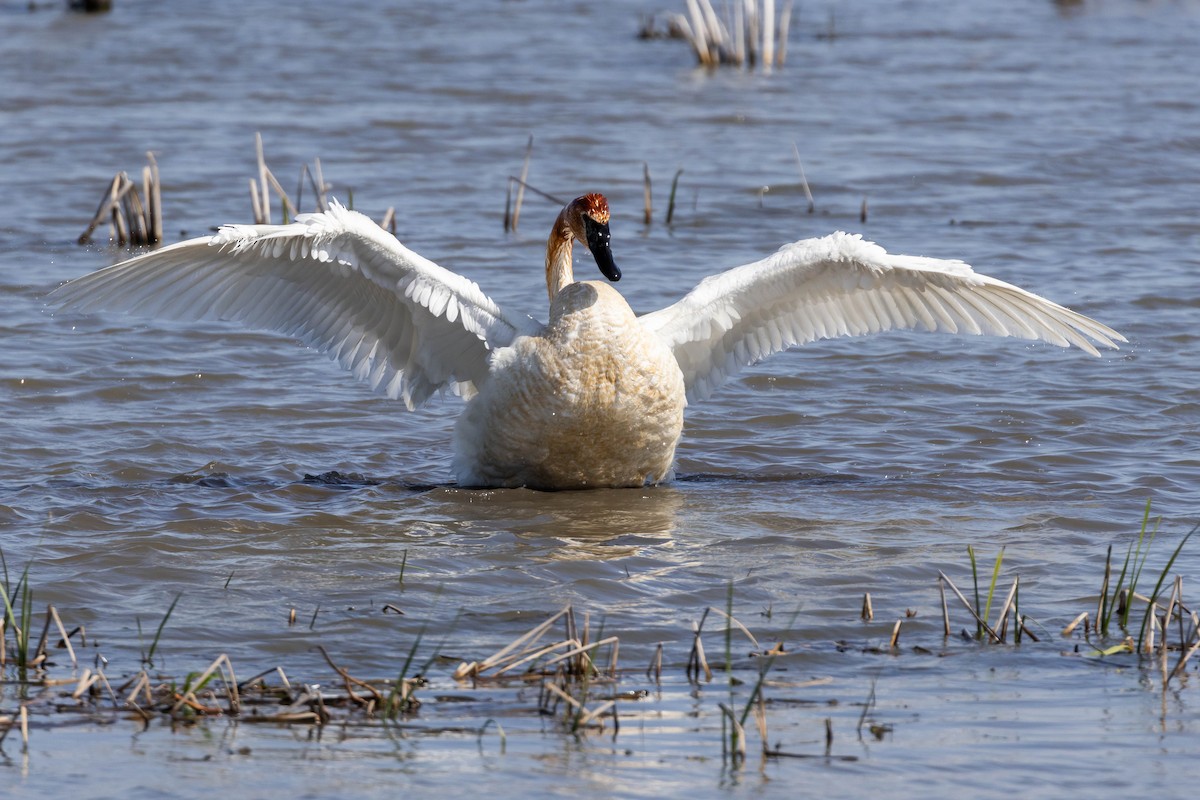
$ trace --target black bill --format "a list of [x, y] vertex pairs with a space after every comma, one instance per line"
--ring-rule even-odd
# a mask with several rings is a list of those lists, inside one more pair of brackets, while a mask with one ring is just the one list
[[599, 269], [606, 278], [613, 282], [619, 281], [622, 273], [615, 263], [612, 254], [610, 244], [610, 234], [608, 225], [597, 222], [589, 217], [584, 216], [584, 225], [588, 247], [594, 258]]

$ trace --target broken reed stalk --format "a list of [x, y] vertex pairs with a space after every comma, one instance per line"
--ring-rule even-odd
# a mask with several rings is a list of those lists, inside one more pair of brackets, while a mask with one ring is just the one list
[[1186, 667], [1187, 663], [1200, 647], [1200, 631], [1194, 628], [1193, 633], [1194, 640], [1191, 644], [1186, 646], [1181, 643], [1181, 655], [1176, 665], [1168, 677], [1174, 678], [1180, 675]]
[[74, 668], [78, 665], [74, 649], [70, 642], [70, 638], [66, 631], [58, 612], [53, 605], [48, 605], [47, 610], [48, 618], [52, 618], [62, 638], [62, 644], [67, 650]]
[[725, 703], [718, 703], [719, 708], [730, 727], [728, 735], [730, 743], [729, 751], [725, 750], [725, 740], [723, 734], [723, 757], [731, 756], [735, 764], [745, 760], [746, 754], [746, 737], [744, 728], [741, 724], [732, 710]]
[[943, 576], [939, 575], [939, 590], [943, 622], [943, 629], [944, 637], [949, 637], [951, 634], [951, 629], [945, 590], [945, 580]]
[[269, 224], [271, 220], [267, 172], [261, 133], [255, 131], [255, 148], [258, 171], [258, 203], [254, 208], [254, 221], [258, 224]]
[[116, 240], [119, 246], [123, 246], [128, 242], [127, 227], [121, 208], [121, 201], [125, 192], [133, 187], [126, 181], [121, 181], [110, 195], [110, 211], [111, 215], [110, 228], [110, 241]]
[[864, 593], [860, 618], [865, 621], [869, 621], [873, 620], [873, 611], [870, 593]]
[[259, 186], [255, 179], [249, 178], [249, 191], [251, 199], [252, 209], [255, 224], [263, 224], [261, 213], [261, 205]]
[[526, 187], [532, 152], [534, 137], [530, 135], [528, 141], [524, 160], [520, 178], [518, 180], [518, 188], [512, 215], [508, 228], [514, 232], [517, 231], [520, 213], [524, 195], [524, 191]]
[[760, 737], [763, 752], [766, 753], [769, 748], [768, 742], [769, 736], [767, 725], [764, 694], [758, 690], [754, 706], [755, 721]]
[[699, 682], [700, 672], [704, 673], [706, 682], [712, 682], [712, 673], [705, 656], [701, 633], [703, 626], [710, 610], [705, 609], [699, 623], [692, 622], [693, 642], [686, 668], [686, 674], [689, 681]]
[[266, 177], [271, 186], [279, 196], [281, 200], [283, 217], [282, 222], [286, 224], [297, 216], [299, 212], [288, 197], [279, 182], [270, 170], [266, 169]]
[[986, 632], [993, 641], [997, 642], [1001, 641], [999, 636], [976, 611], [964, 595], [958, 589], [953, 582], [944, 573], [939, 570], [939, 576], [958, 598], [963, 605], [971, 614], [975, 619], [979, 627]]
[[1001, 642], [1006, 641], [1007, 631], [1007, 623], [1008, 615], [1014, 603], [1017, 594], [1019, 583], [1019, 576], [1016, 576], [1008, 594], [997, 615], [997, 621], [994, 629], [1000, 632]]
[[516, 217], [515, 212], [511, 217], [509, 211], [509, 203], [511, 196], [513, 183], [518, 186], [518, 198], [520, 198], [520, 192], [526, 189], [559, 206], [566, 205], [566, 202], [553, 195], [538, 189], [520, 178], [510, 175], [508, 179], [508, 190], [506, 194], [505, 221], [505, 231], [516, 232]]
[[143, 182], [150, 205], [150, 225], [153, 243], [161, 243], [163, 239], [162, 222], [161, 187], [159, 169], [155, 158], [152, 152], [147, 151], [148, 166], [143, 172]]
[[1089, 612], [1085, 611], [1076, 616], [1068, 625], [1063, 628], [1061, 635], [1065, 638], [1069, 637], [1080, 624], [1086, 622], [1089, 616]]
[[[384, 215], [380, 223], [381, 228], [387, 230], [395, 236], [397, 232], [394, 206], [389, 206]], [[401, 570], [401, 584], [403, 579], [403, 564]], [[404, 554], [407, 556], [407, 549]]]
[[[346, 670], [335, 663], [323, 646], [318, 644], [317, 648], [330, 667], [335, 670], [342, 679], [348, 697], [354, 702], [367, 708], [369, 712], [375, 708], [382, 708], [384, 704], [384, 699], [381, 693], [368, 683], [353, 677]], [[357, 685], [371, 693], [372, 699], [368, 700], [357, 694], [353, 689], [351, 684]]]
[[807, 213], [813, 214], [815, 209], [815, 202], [807, 180], [800, 156], [797, 143], [793, 141], [793, 149], [801, 183], [801, 187], [807, 201]]
[[663, 645], [660, 641], [656, 647], [654, 656], [646, 672], [647, 678], [653, 677], [656, 684], [661, 684], [663, 657]]
[[897, 647], [903, 620], [897, 620], [894, 625], [889, 644], [889, 649], [893, 650]]
[[758, 641], [747, 627], [729, 613], [711, 605], [707, 610], [718, 614], [725, 618], [731, 626], [736, 628], [744, 634], [758, 652], [762, 650]]

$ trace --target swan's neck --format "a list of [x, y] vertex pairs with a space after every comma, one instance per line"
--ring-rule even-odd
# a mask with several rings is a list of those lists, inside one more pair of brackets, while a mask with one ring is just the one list
[[552, 229], [547, 243], [546, 264], [546, 279], [548, 292], [551, 304], [561, 289], [573, 282], [572, 253], [574, 236], [567, 218], [567, 209], [564, 209], [559, 215]]

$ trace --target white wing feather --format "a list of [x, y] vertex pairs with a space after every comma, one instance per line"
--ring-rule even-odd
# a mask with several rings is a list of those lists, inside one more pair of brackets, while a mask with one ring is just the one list
[[187, 320], [208, 319], [234, 320], [296, 336], [329, 354], [372, 388], [415, 408], [444, 386], [470, 397], [487, 377], [489, 351], [510, 344], [517, 335], [539, 329], [529, 317], [512, 320], [472, 282], [412, 252], [368, 218], [334, 203], [328, 211], [300, 216], [289, 225], [228, 225], [212, 236], [179, 243], [68, 282], [46, 298], [67, 311], [115, 310]]
[[646, 328], [659, 334], [674, 352], [683, 372], [689, 400], [705, 398], [736, 370], [786, 348], [824, 338], [860, 335], [895, 329], [921, 330], [1040, 339], [1064, 347], [1074, 345], [1093, 355], [1100, 355], [1090, 340], [1115, 350], [1117, 341], [1127, 341], [1121, 334], [1091, 319], [1013, 285], [977, 273], [960, 261], [889, 255], [882, 248], [857, 236], [839, 232], [820, 239], [803, 240], [785, 246], [768, 258], [706, 278], [677, 303], [639, 318]]

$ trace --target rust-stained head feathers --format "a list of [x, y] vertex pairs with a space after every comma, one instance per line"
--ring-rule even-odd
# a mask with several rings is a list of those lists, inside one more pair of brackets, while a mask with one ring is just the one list
[[608, 225], [610, 217], [608, 204], [606, 198], [602, 194], [596, 193], [589, 193], [578, 198], [574, 202], [582, 204], [582, 211], [587, 215], [600, 224]]

